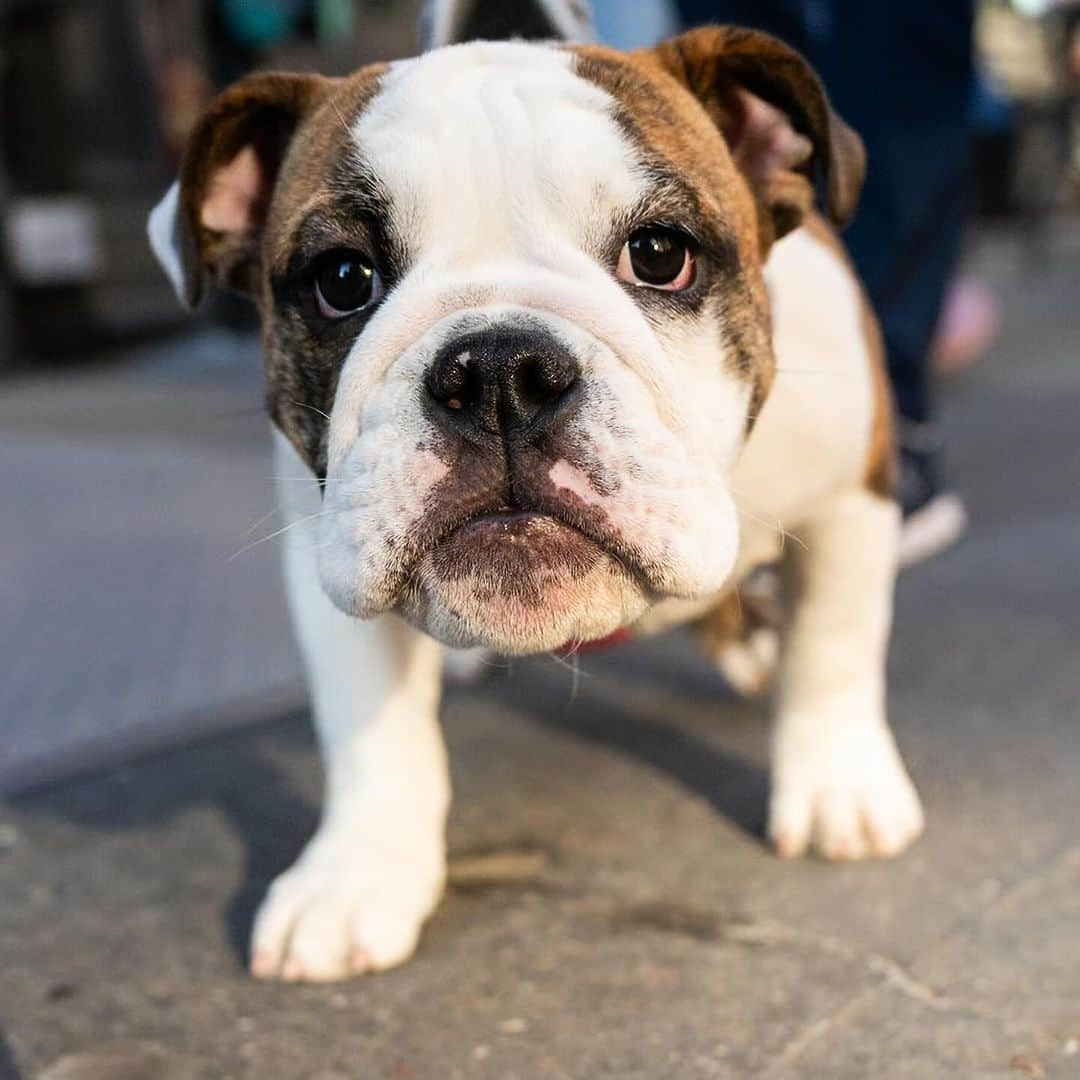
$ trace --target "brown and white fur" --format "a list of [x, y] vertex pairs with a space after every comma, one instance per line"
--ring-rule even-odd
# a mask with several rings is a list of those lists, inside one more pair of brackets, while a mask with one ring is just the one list
[[[863, 170], [861, 144], [835, 115], [814, 75], [799, 56], [764, 34], [711, 27], [641, 53], [518, 43], [460, 45], [342, 79], [256, 74], [224, 93], [196, 129], [179, 181], [152, 217], [151, 240], [182, 296], [194, 304], [206, 278], [253, 295], [263, 315], [269, 408], [276, 427], [289, 601], [306, 665], [327, 775], [320, 829], [295, 865], [274, 883], [256, 918], [250, 963], [256, 975], [320, 981], [393, 966], [408, 958], [444, 887], [449, 778], [438, 722], [442, 644], [518, 654], [710, 617], [755, 566], [783, 558], [786, 615], [773, 740], [769, 835], [780, 854], [848, 859], [898, 854], [922, 829], [920, 806], [886, 723], [884, 674], [899, 519], [888, 491], [892, 452], [888, 405], [873, 321], [829, 225], [812, 210], [816, 178], [833, 223], [852, 214]], [[508, 378], [492, 367], [514, 334], [570, 366], [572, 386], [538, 427], [504, 418], [462, 427], [459, 401], [431, 398], [430, 372], [451, 353], [466, 371], [478, 343], [485, 352], [484, 380]], [[619, 271], [628, 234], [649, 222], [681, 227], [694, 237], [694, 286], [677, 293], [627, 281]], [[311, 304], [311, 261], [329, 248], [364, 251], [383, 276], [382, 297], [356, 316], [328, 321]]]

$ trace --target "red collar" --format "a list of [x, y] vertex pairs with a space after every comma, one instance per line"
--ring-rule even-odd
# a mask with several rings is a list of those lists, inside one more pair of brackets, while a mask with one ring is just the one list
[[575, 644], [568, 644], [557, 650], [560, 655], [566, 656], [595, 651], [609, 647], [623, 644], [631, 640], [632, 634], [628, 628], [622, 628], [605, 637]]

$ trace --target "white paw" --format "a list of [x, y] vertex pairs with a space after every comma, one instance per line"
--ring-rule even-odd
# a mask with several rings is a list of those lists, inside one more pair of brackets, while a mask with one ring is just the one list
[[745, 639], [725, 641], [718, 646], [714, 655], [716, 665], [732, 688], [745, 697], [755, 697], [764, 693], [774, 680], [780, 656], [780, 633], [771, 627], [758, 627]]
[[443, 888], [445, 873], [442, 851], [427, 852], [422, 858], [403, 858], [401, 851], [374, 861], [358, 852], [356, 842], [348, 843], [317, 835], [294, 866], [274, 881], [258, 912], [252, 936], [251, 969], [254, 976], [295, 981], [326, 982], [393, 967], [407, 960], [415, 950], [423, 923], [438, 903]]
[[[795, 857], [811, 850], [830, 860], [856, 860], [871, 857], [890, 857], [899, 854], [923, 831], [924, 821], [920, 801], [887, 728], [875, 725], [864, 731], [811, 738], [785, 738], [782, 729], [775, 753], [768, 825], [769, 838], [782, 857]], [[805, 734], [808, 725], [801, 723], [797, 727]]]

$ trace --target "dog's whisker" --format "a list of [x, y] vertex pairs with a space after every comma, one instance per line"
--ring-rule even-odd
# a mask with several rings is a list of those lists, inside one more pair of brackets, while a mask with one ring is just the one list
[[329, 421], [331, 419], [329, 415], [322, 410], [310, 404], [290, 399], [292, 404], [298, 407], [307, 409], [314, 412]]
[[580, 657], [578, 651], [584, 642], [579, 638], [571, 642], [567, 647], [566, 655], [561, 655], [556, 652], [551, 652], [547, 655], [556, 665], [570, 671], [572, 676], [570, 697], [566, 704], [568, 708], [576, 702], [579, 692], [582, 675], [580, 664]]
[[781, 550], [783, 550], [784, 543], [789, 539], [799, 545], [804, 551], [808, 549], [806, 544], [801, 538], [785, 529], [780, 522], [763, 518], [736, 505], [736, 511], [740, 516], [778, 533], [781, 538]]
[[232, 561], [253, 548], [277, 538], [297, 527], [310, 521], [338, 512], [331, 510], [322, 510], [316, 513], [311, 514], [289, 523], [266, 536], [257, 539], [246, 544], [230, 556], [228, 561]]
[[580, 663], [580, 658], [576, 650], [571, 657], [572, 662], [571, 664], [573, 675], [569, 705], [571, 706], [576, 702], [580, 687], [581, 672]]
[[329, 103], [331, 107], [351, 143], [355, 142], [356, 138], [353, 130], [342, 113], [336, 101], [331, 96]]
[[261, 517], [250, 526], [244, 536], [250, 536], [253, 532], [279, 513], [279, 508], [275, 506], [267, 513]]

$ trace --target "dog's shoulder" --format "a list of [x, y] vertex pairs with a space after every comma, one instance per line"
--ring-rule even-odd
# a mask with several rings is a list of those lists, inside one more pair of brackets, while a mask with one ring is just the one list
[[838, 489], [859, 485], [881, 494], [891, 494], [894, 471], [893, 410], [879, 326], [840, 237], [822, 217], [812, 214], [803, 226], [775, 244], [764, 269], [770, 300], [776, 368], [775, 383], [735, 473], [738, 490], [769, 493], [756, 512], [792, 523], [800, 508]]

